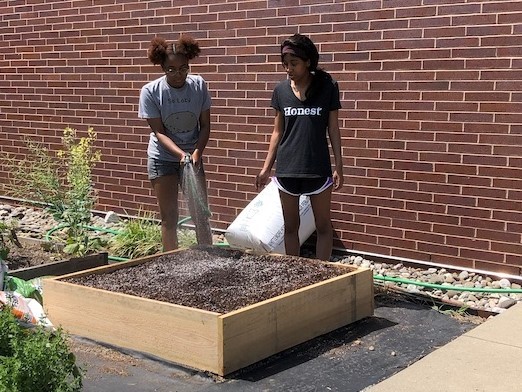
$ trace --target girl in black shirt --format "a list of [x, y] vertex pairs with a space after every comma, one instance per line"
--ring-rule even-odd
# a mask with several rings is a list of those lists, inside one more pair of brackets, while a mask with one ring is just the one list
[[[326, 72], [318, 68], [319, 55], [315, 44], [307, 37], [296, 33], [281, 44], [281, 59], [289, 78], [277, 84], [274, 90], [271, 105], [276, 111], [274, 127], [267, 156], [263, 168], [256, 178], [256, 188], [258, 189], [267, 183], [273, 165], [277, 161], [274, 180], [278, 187], [282, 206], [285, 230], [285, 250], [288, 255], [299, 255], [300, 245], [298, 233], [300, 221], [299, 208], [299, 195], [309, 195], [314, 215], [317, 235], [316, 258], [323, 260], [330, 260], [333, 243], [333, 232], [331, 222], [331, 191], [340, 189], [343, 184], [343, 167], [341, 153], [341, 144], [338, 120], [338, 111], [341, 107], [337, 82]], [[328, 139], [330, 143], [336, 166], [332, 172]]]

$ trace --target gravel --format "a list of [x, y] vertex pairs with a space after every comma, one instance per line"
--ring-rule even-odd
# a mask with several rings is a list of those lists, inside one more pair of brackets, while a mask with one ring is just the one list
[[[449, 271], [443, 268], [431, 268], [425, 269], [407, 266], [401, 263], [391, 264], [381, 262], [377, 263], [353, 255], [348, 257], [340, 257], [336, 261], [356, 266], [366, 266], [372, 270], [376, 279], [376, 283], [384, 287], [437, 300], [457, 307], [488, 311], [495, 313], [501, 313], [517, 302], [522, 300], [522, 292], [520, 283], [511, 282], [507, 279], [483, 275], [470, 271]], [[405, 283], [385, 281], [386, 277], [403, 280], [410, 281], [412, 283]], [[498, 289], [514, 289], [519, 293], [504, 293]], [[436, 285], [440, 287], [425, 287], [417, 283]], [[472, 291], [478, 289], [484, 291]]]
[[[522, 292], [521, 287], [522, 277], [513, 280], [480, 274], [472, 271], [460, 270], [456, 267], [452, 271], [442, 268], [423, 268], [408, 266], [401, 263], [393, 263], [375, 262], [360, 255], [333, 254], [331, 261], [361, 267], [370, 268], [376, 277], [375, 282], [378, 287], [436, 300], [447, 304], [465, 309], [483, 310], [494, 313], [500, 313], [516, 303], [522, 300]], [[0, 205], [0, 221], [13, 222], [18, 226], [18, 236], [39, 239], [43, 239], [46, 233], [58, 225], [51, 215], [40, 209], [23, 206], [14, 206], [6, 203]], [[120, 221], [114, 213], [110, 212], [104, 216], [94, 215], [92, 219], [92, 226], [114, 229], [118, 227]], [[303, 257], [313, 257], [313, 254], [305, 249], [303, 253]], [[384, 281], [385, 278], [401, 279], [401, 282]], [[493, 290], [493, 292], [467, 291], [475, 288], [481, 290]], [[414, 283], [437, 285], [437, 287], [425, 287]], [[519, 291], [511, 294], [506, 289]]]

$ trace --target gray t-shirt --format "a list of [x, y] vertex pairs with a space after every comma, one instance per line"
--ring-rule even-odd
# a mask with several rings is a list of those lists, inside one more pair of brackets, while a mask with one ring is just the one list
[[[200, 129], [199, 119], [201, 112], [209, 109], [211, 105], [211, 99], [204, 79], [198, 75], [188, 75], [185, 84], [180, 88], [173, 88], [167, 82], [165, 75], [143, 86], [140, 93], [138, 117], [146, 119], [151, 118], [161, 118], [167, 135], [179, 147], [185, 151], [190, 152], [194, 150], [199, 137]], [[179, 161], [178, 157], [174, 156], [161, 145], [153, 132], [151, 132], [147, 152], [149, 157], [161, 160], [172, 161]]]

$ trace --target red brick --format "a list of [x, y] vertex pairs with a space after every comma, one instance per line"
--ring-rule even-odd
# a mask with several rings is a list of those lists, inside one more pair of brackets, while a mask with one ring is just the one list
[[[518, 266], [501, 263], [500, 260], [496, 262], [484, 262], [479, 260], [475, 260], [474, 264], [474, 268], [483, 270], [488, 271], [494, 271], [499, 273], [503, 273], [515, 275], [519, 275], [522, 273], [522, 269]], [[514, 259], [519, 262], [519, 255], [505, 255], [506, 261]], [[490, 258], [488, 253], [488, 259], [493, 259], [491, 256]], [[498, 260], [498, 256], [494, 258]]]
[[[145, 166], [149, 129], [136, 114], [140, 86], [162, 73], [146, 59], [146, 47], [155, 33], [174, 39], [181, 30], [192, 34], [203, 44], [202, 56], [193, 62], [192, 70], [205, 76], [213, 98], [212, 133], [205, 156], [214, 226], [224, 228], [255, 195], [251, 183], [266, 156], [274, 119], [270, 103], [272, 88], [285, 76], [278, 53], [281, 40], [297, 31], [312, 35], [321, 52], [321, 64], [339, 81], [343, 108], [339, 111], [347, 186], [334, 194], [332, 206], [338, 246], [443, 263], [520, 271], [519, 234], [522, 224], [519, 138], [522, 133], [520, 55], [520, 2], [470, 2], [451, 0], [360, 1], [329, 3], [307, 0], [228, 2], [186, 0], [183, 7], [172, 6], [171, 0], [126, 3], [77, 1], [48, 4], [1, 8], [0, 101], [1, 152], [19, 152], [18, 135], [30, 135], [58, 147], [58, 138], [66, 124], [81, 129], [94, 124], [104, 156], [113, 158], [96, 169], [96, 183], [100, 190], [99, 208], [113, 209], [158, 208], [146, 177]], [[444, 234], [432, 232], [432, 226], [455, 234], [443, 245]], [[460, 229], [469, 237], [459, 243]], [[477, 238], [470, 238], [468, 230], [476, 230]], [[7, 174], [0, 168], [0, 183]], [[103, 189], [115, 185], [123, 190]], [[491, 249], [482, 249], [489, 240]]]
[[404, 200], [429, 203], [433, 201], [433, 197], [430, 193], [415, 191], [408, 191], [394, 190], [393, 193], [393, 198], [399, 200]]
[[459, 247], [455, 247], [440, 245], [439, 244], [425, 243], [420, 242], [419, 244], [418, 242], [417, 248], [419, 251], [428, 252], [432, 254], [445, 255], [453, 256], [457, 256], [459, 252]]

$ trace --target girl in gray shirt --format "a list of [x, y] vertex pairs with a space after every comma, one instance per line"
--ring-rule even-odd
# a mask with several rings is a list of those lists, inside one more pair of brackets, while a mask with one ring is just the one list
[[195, 175], [195, 181], [190, 187], [193, 192], [186, 192], [191, 216], [196, 228], [197, 241], [201, 244], [212, 244], [212, 235], [208, 221], [209, 217], [205, 176], [202, 161], [202, 155], [209, 139], [210, 129], [210, 115], [211, 99], [205, 81], [201, 76], [189, 74], [189, 62], [200, 54], [199, 44], [191, 36], [182, 36], [177, 42], [169, 43], [163, 38], [157, 37], [152, 40], [148, 52], [148, 58], [154, 64], [160, 65], [164, 73], [161, 77], [148, 83], [141, 88], [138, 117], [146, 119], [151, 130], [147, 152], [148, 158], [148, 175], [156, 195], [161, 217], [162, 240], [164, 251], [172, 250], [178, 248], [177, 227], [179, 218], [178, 197], [178, 187], [186, 188], [182, 183], [184, 166], [188, 162]]

